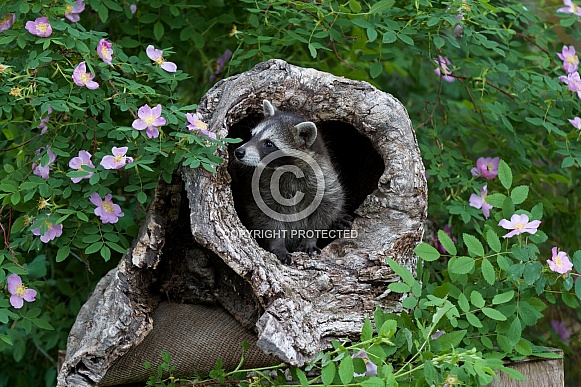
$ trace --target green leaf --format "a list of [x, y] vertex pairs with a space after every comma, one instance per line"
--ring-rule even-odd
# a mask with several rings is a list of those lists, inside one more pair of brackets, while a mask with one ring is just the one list
[[507, 163], [503, 160], [500, 160], [499, 166], [498, 169], [498, 176], [500, 181], [504, 188], [509, 189], [512, 185], [513, 177], [512, 172], [510, 168]]
[[437, 232], [439, 242], [441, 243], [443, 247], [448, 253], [452, 255], [456, 255], [457, 254], [457, 250], [454, 244], [454, 243], [448, 234], [442, 230], [438, 230], [438, 234]]
[[308, 379], [307, 379], [306, 375], [303, 370], [302, 370], [298, 368], [296, 370], [297, 379], [298, 378], [301, 385], [301, 386], [306, 387], [309, 385]]
[[65, 260], [70, 254], [70, 247], [69, 245], [65, 245], [65, 246], [60, 247], [55, 258], [56, 262], [61, 262]]
[[474, 258], [463, 256], [457, 258], [449, 260], [449, 269], [452, 273], [457, 274], [466, 274], [470, 272], [474, 267], [475, 263]]
[[507, 317], [505, 316], [500, 312], [494, 309], [486, 307], [482, 309], [482, 312], [488, 317], [494, 320], [499, 321], [506, 321]]
[[347, 355], [346, 354], [340, 362], [338, 370], [339, 375], [340, 379], [343, 384], [349, 384], [353, 380], [354, 374], [354, 369], [353, 362], [351, 356]]
[[387, 259], [388, 264], [395, 273], [395, 274], [399, 275], [402, 280], [411, 287], [416, 283], [416, 281], [414, 277], [410, 271], [406, 268], [398, 264], [397, 262], [390, 258]]
[[581, 280], [577, 279], [579, 280], [575, 281], [575, 293], [578, 299], [581, 300]]
[[434, 36], [433, 39], [434, 45], [438, 48], [440, 48], [444, 46], [445, 44], [445, 40], [439, 36]]
[[163, 37], [164, 33], [164, 27], [162, 23], [159, 20], [154, 24], [153, 31], [155, 39], [159, 41]]
[[322, 382], [325, 386], [330, 385], [333, 381], [335, 377], [336, 373], [336, 370], [335, 363], [331, 361], [326, 365], [322, 368], [321, 375]]
[[394, 292], [399, 293], [406, 293], [410, 292], [411, 289], [410, 286], [404, 283], [397, 282], [395, 283], [390, 283], [388, 286], [389, 289]]
[[386, 385], [384, 380], [376, 376], [373, 376], [361, 382], [360, 385], [364, 387], [385, 387]]
[[471, 303], [477, 308], [481, 308], [485, 305], [485, 301], [483, 297], [478, 291], [475, 290], [471, 292], [470, 299]]
[[502, 372], [506, 373], [512, 379], [520, 381], [526, 381], [526, 379], [523, 374], [518, 371], [508, 367], [502, 366], [503, 367], [499, 368]]
[[408, 45], [414, 46], [413, 45], [415, 44], [413, 40], [410, 36], [403, 34], [399, 33], [397, 36], [401, 41]]
[[395, 333], [397, 329], [397, 322], [394, 320], [386, 320], [382, 325], [379, 332], [379, 335], [384, 338], [391, 338]]
[[382, 74], [383, 68], [383, 64], [379, 61], [372, 63], [370, 67], [370, 74], [372, 78], [375, 78]]
[[495, 270], [493, 266], [488, 259], [483, 259], [481, 266], [481, 270], [484, 278], [486, 282], [490, 285], [494, 285], [496, 278], [496, 274]]
[[518, 353], [525, 356], [529, 356], [532, 355], [532, 349], [530, 345], [523, 339], [521, 339], [515, 346], [514, 348], [516, 351]]
[[494, 207], [499, 208], [501, 208], [506, 198], [506, 195], [499, 193], [495, 193], [486, 196], [486, 202]]
[[368, 39], [369, 44], [370, 43], [376, 40], [378, 35], [377, 31], [372, 27], [368, 27], [366, 31]]
[[308, 48], [313, 59], [315, 59], [317, 56], [317, 52], [314, 46], [310, 43], [308, 44]]
[[395, 42], [397, 39], [397, 38], [396, 34], [392, 31], [386, 31], [383, 35], [382, 42], [388, 44]]
[[354, 13], [358, 13], [363, 9], [357, 0], [349, 0], [349, 7]]
[[31, 319], [31, 322], [37, 327], [41, 329], [48, 330], [54, 330], [54, 327], [48, 322], [42, 319], [36, 318], [35, 319]]
[[414, 249], [414, 253], [420, 258], [425, 261], [434, 261], [440, 258], [440, 254], [437, 249], [430, 245], [426, 243], [421, 243]]
[[362, 330], [361, 337], [361, 341], [365, 341], [370, 340], [373, 336], [373, 328], [370, 320], [369, 317], [366, 317], [365, 320]]
[[458, 304], [463, 312], [468, 312], [470, 309], [470, 307], [468, 299], [463, 293], [460, 293], [458, 299]]
[[92, 254], [100, 250], [103, 246], [103, 242], [97, 242], [90, 245], [86, 248], [85, 249], [85, 253], [88, 254]]
[[466, 330], [461, 330], [457, 331], [454, 331], [444, 334], [436, 340], [441, 344], [444, 349], [448, 349], [451, 347], [456, 347], [460, 344], [467, 332]]
[[500, 252], [502, 248], [502, 246], [499, 237], [496, 232], [492, 229], [489, 228], [486, 232], [486, 241], [490, 248], [495, 252]]
[[514, 204], [520, 204], [524, 202], [527, 199], [529, 191], [529, 187], [524, 185], [520, 185], [520, 186], [515, 187], [512, 191], [510, 195], [512, 199]]
[[510, 290], [510, 291], [495, 295], [493, 298], [492, 303], [496, 305], [501, 304], [508, 302], [513, 299], [515, 293], [514, 290]]
[[374, 15], [372, 14], [381, 13], [391, 8], [395, 2], [395, 0], [382, 0], [372, 5], [370, 8], [369, 14]]
[[520, 341], [522, 333], [522, 327], [520, 319], [516, 316], [515, 318], [511, 324], [508, 333], [508, 338], [510, 345], [514, 345]]
[[479, 257], [484, 255], [484, 249], [482, 244], [477, 238], [472, 235], [464, 233], [463, 236], [463, 240], [471, 256], [475, 256]]

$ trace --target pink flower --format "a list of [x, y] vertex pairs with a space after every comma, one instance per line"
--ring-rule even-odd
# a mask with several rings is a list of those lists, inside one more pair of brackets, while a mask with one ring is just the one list
[[579, 98], [581, 98], [581, 80], [580, 76], [578, 72], [574, 72], [574, 73], [569, 74], [566, 76], [561, 76], [560, 75], [559, 80], [567, 84], [568, 88], [572, 91], [577, 93]]
[[231, 59], [233, 54], [231, 50], [227, 49], [226, 49], [222, 55], [216, 60], [216, 69], [214, 73], [210, 76], [210, 82], [213, 82], [216, 78], [216, 76], [220, 74], [222, 72], [223, 68], [227, 62]]
[[52, 33], [52, 28], [47, 17], [40, 17], [33, 21], [28, 21], [24, 27], [32, 34], [36, 35], [40, 37], [49, 37]]
[[435, 340], [447, 332], [443, 331], [444, 330], [437, 330], [434, 334], [429, 337], [433, 340]]
[[576, 117], [573, 119], [568, 119], [571, 124], [577, 129], [580, 129], [581, 131], [581, 119], [580, 117]]
[[15, 21], [15, 15], [14, 13], [10, 13], [5, 15], [0, 20], [0, 32], [9, 29]]
[[10, 274], [7, 279], [7, 285], [8, 290], [11, 295], [10, 299], [10, 303], [14, 308], [18, 309], [22, 308], [24, 301], [31, 302], [35, 301], [37, 293], [34, 289], [29, 289], [23, 285], [21, 277], [16, 274]]
[[[49, 173], [51, 169], [50, 165], [53, 164], [56, 158], [56, 154], [51, 151], [47, 146], [47, 153], [49, 157], [49, 160], [47, 164], [43, 166], [39, 164], [33, 163], [32, 166], [33, 170], [32, 173], [44, 179], [48, 179], [49, 177]], [[43, 148], [39, 148], [36, 152], [36, 156], [40, 154]]]
[[124, 216], [124, 214], [121, 210], [120, 206], [112, 202], [112, 194], [107, 194], [102, 200], [98, 193], [94, 192], [89, 198], [90, 200], [96, 207], [93, 213], [101, 218], [99, 219], [104, 223], [116, 223], [118, 220], [118, 218]]
[[43, 119], [42, 117], [41, 122], [38, 127], [39, 128], [41, 129], [41, 133], [39, 134], [43, 135], [47, 132], [48, 128], [46, 124], [49, 120], [50, 119], [49, 117], [53, 110], [49, 105], [48, 107], [47, 114]]
[[530, 222], [528, 216], [525, 214], [520, 215], [514, 214], [509, 221], [503, 218], [498, 225], [508, 230], [512, 229], [513, 230], [502, 237], [507, 238], [524, 233], [525, 232], [532, 234], [535, 234], [541, 222], [539, 220], [535, 220]]
[[56, 225], [48, 222], [46, 219], [42, 224], [46, 225], [47, 229], [42, 235], [40, 226], [31, 230], [34, 235], [40, 236], [41, 242], [46, 243], [62, 235], [63, 225], [61, 224]]
[[550, 270], [557, 273], [564, 274], [573, 269], [573, 265], [564, 251], [557, 252], [557, 247], [552, 247], [552, 260], [547, 260]]
[[118, 148], [116, 147], [112, 147], [112, 151], [113, 155], [108, 155], [104, 156], [100, 163], [105, 169], [120, 169], [124, 167], [128, 163], [133, 162], [133, 158], [126, 156], [126, 152], [128, 151], [128, 147], [122, 147]]
[[474, 176], [481, 176], [487, 179], [491, 180], [495, 178], [498, 174], [498, 166], [500, 161], [500, 157], [490, 158], [489, 157], [485, 158], [482, 157], [477, 159], [476, 167], [471, 169], [471, 174]]
[[168, 72], [174, 72], [177, 70], [177, 66], [172, 62], [165, 61], [163, 57], [163, 50], [155, 49], [153, 45], [149, 45], [146, 49], [147, 56], [158, 65], [163, 69]]
[[86, 71], [86, 62], [80, 62], [74, 70], [72, 76], [75, 84], [79, 86], [86, 86], [88, 89], [93, 90], [99, 88], [99, 84], [97, 82], [93, 81], [94, 75]]
[[450, 82], [452, 82], [456, 79], [452, 76], [449, 75], [453, 73], [452, 72], [448, 67], [448, 65], [451, 65], [451, 61], [446, 57], [443, 57], [439, 55], [438, 57], [439, 58], [434, 60], [434, 61], [438, 67], [433, 71], [439, 76], [442, 77], [445, 81]]
[[149, 138], [157, 138], [159, 135], [158, 127], [166, 124], [166, 119], [161, 116], [162, 106], [159, 104], [152, 109], [149, 105], [146, 104], [138, 109], [138, 119], [133, 120], [132, 126], [134, 129], [139, 130], [147, 129], [146, 133]]
[[558, 57], [563, 61], [563, 67], [567, 74], [573, 73], [577, 71], [579, 62], [579, 59], [576, 53], [575, 47], [573, 45], [569, 46], [563, 46], [562, 53], [557, 53]]
[[112, 60], [113, 50], [111, 49], [112, 45], [112, 43], [108, 42], [104, 39], [101, 39], [99, 42], [96, 50], [99, 57], [106, 63], [110, 65], [112, 65], [111, 60]]
[[372, 362], [369, 358], [368, 355], [365, 350], [362, 350], [357, 353], [353, 355], [352, 354], [352, 358], [359, 358], [363, 359], [364, 362], [366, 367], [366, 372], [362, 374], [360, 374], [354, 373], [353, 377], [366, 376], [377, 376], [377, 372], [378, 370], [377, 365]]
[[73, 22], [77, 22], [80, 20], [80, 16], [78, 14], [84, 11], [85, 7], [84, 0], [75, 0], [74, 5], [66, 4], [65, 7], [65, 14], [64, 16], [69, 20]]
[[568, 343], [570, 338], [570, 333], [567, 328], [566, 325], [565, 321], [551, 320], [551, 325], [556, 334], [558, 335], [563, 342]]
[[128, 7], [130, 8], [130, 12], [133, 14], [135, 14], [137, 10], [137, 6], [136, 4], [132, 4]]
[[564, 7], [557, 9], [557, 12], [567, 13], [574, 14], [580, 16], [581, 16], [581, 8], [572, 2], [572, 0], [564, 0], [563, 3], [568, 7]]
[[93, 168], [95, 168], [91, 161], [92, 155], [88, 152], [84, 150], [78, 151], [78, 156], [71, 159], [69, 163], [69, 167], [78, 171], [82, 171], [86, 172], [86, 175], [81, 177], [71, 177], [72, 183], [77, 183], [84, 179], [89, 179], [93, 174], [93, 172], [85, 170], [82, 166], [87, 166]]
[[190, 131], [197, 131], [198, 135], [203, 134], [213, 139], [216, 139], [216, 134], [208, 130], [207, 129], [207, 124], [200, 119], [197, 114], [186, 113], [186, 118], [189, 123], [187, 127]]
[[485, 201], [487, 194], [487, 184], [480, 190], [480, 196], [475, 194], [471, 194], [469, 201], [469, 205], [473, 207], [478, 209], [482, 209], [483, 214], [487, 220], [490, 214], [490, 210], [494, 207]]

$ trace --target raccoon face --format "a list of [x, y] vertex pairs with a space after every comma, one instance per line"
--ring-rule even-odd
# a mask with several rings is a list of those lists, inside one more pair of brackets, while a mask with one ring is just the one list
[[317, 129], [314, 123], [308, 121], [304, 121], [294, 114], [281, 112], [275, 109], [273, 105], [268, 101], [264, 99], [263, 104], [265, 119], [252, 130], [252, 138], [246, 143], [235, 150], [234, 154], [237, 160], [246, 165], [256, 167], [266, 157], [270, 154], [276, 151], [282, 151], [284, 157], [277, 157], [273, 162], [268, 165], [269, 168], [276, 168], [283, 165], [293, 164], [292, 156], [298, 150], [303, 152], [309, 150], [317, 138]]

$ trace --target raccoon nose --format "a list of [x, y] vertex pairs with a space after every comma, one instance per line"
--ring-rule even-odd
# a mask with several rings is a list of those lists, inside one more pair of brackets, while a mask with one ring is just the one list
[[235, 153], [235, 157], [238, 159], [242, 159], [245, 155], [245, 150], [240, 148], [236, 149], [234, 153]]

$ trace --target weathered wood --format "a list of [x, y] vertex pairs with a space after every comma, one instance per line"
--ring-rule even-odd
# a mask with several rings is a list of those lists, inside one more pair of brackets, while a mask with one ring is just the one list
[[[334, 338], [358, 337], [364, 318], [380, 306], [385, 312], [401, 310], [400, 295], [389, 292], [386, 285], [399, 279], [384, 261], [389, 256], [414, 272], [417, 263], [412, 250], [421, 240], [427, 207], [427, 192], [424, 170], [410, 120], [400, 101], [368, 84], [290, 65], [280, 60], [270, 60], [245, 73], [218, 82], [201, 101], [197, 113], [219, 137], [248, 137], [250, 127], [261, 117], [262, 99], [268, 99], [280, 109], [299, 113], [319, 127], [343, 178], [348, 196], [347, 208], [355, 217], [352, 229], [355, 238], [334, 240], [324, 247], [320, 255], [310, 257], [302, 253], [293, 254], [293, 265], [282, 265], [273, 254], [263, 250], [251, 236], [236, 210], [240, 176], [233, 175], [229, 156], [234, 148], [220, 149], [217, 153], [226, 160], [213, 175], [203, 169], [183, 169], [170, 185], [161, 182], [138, 237], [117, 268], [104, 278], [79, 315], [70, 335], [65, 362], [59, 374], [58, 385], [91, 386], [97, 384], [116, 360], [145, 339], [152, 328], [152, 314], [160, 301], [221, 304], [243, 327], [252, 329], [258, 336], [257, 345], [265, 352], [293, 365], [301, 365], [310, 360]], [[155, 355], [168, 347], [183, 345], [168, 332]]]
[[[507, 366], [516, 370], [523, 374], [527, 380], [519, 381], [512, 379], [505, 373], [500, 373], [498, 380], [493, 381], [489, 386], [494, 387], [564, 387], [564, 370], [563, 359], [550, 359], [528, 358], [524, 360], [507, 364]], [[560, 350], [552, 350], [556, 353], [562, 356], [563, 352]]]

